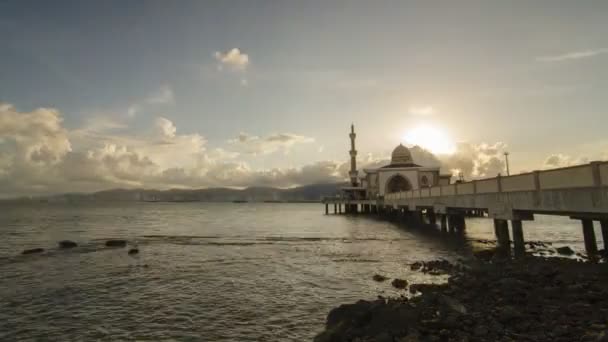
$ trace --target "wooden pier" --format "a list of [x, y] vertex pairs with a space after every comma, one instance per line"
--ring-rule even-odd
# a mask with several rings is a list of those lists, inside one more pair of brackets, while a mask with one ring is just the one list
[[372, 199], [354, 199], [339, 197], [324, 198], [325, 213], [330, 214], [329, 208], [332, 204], [334, 214], [342, 213], [351, 214], [358, 213], [386, 215], [400, 215], [405, 217], [421, 219], [425, 217], [430, 224], [438, 224], [442, 231], [463, 231], [466, 227], [466, 216], [486, 217], [494, 220], [494, 227], [499, 249], [502, 253], [511, 255], [509, 227], [510, 220], [515, 256], [522, 257], [524, 253], [523, 221], [533, 220], [535, 214], [567, 216], [581, 222], [586, 251], [590, 258], [595, 258], [598, 252], [593, 222], [599, 222], [604, 243], [604, 249], [608, 251], [608, 162], [593, 162], [583, 165], [470, 181], [387, 194], [383, 197]]

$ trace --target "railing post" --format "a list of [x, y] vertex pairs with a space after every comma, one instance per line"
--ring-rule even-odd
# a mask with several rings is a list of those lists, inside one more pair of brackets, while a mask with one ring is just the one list
[[[590, 165], [592, 171], [593, 183], [594, 187], [599, 188], [602, 186], [602, 182], [600, 170], [599, 166], [600, 166], [601, 162], [596, 161], [592, 161]], [[600, 206], [601, 204], [601, 199], [602, 197], [598, 190], [592, 190], [591, 194], [592, 198], [592, 202], [594, 206]]]
[[502, 178], [501, 174], [499, 173], [496, 178], [497, 180], [497, 185], [499, 194], [500, 193], [502, 192], [502, 182], [501, 178]]
[[601, 187], [602, 183], [600, 170], [599, 165], [600, 167], [601, 162], [597, 161], [594, 161], [590, 163], [590, 165], [592, 169], [593, 182], [595, 187]]
[[540, 194], [541, 189], [540, 186], [540, 171], [536, 170], [537, 171], [533, 171], [534, 183], [535, 193], [534, 198], [535, 206], [540, 206], [541, 199]]

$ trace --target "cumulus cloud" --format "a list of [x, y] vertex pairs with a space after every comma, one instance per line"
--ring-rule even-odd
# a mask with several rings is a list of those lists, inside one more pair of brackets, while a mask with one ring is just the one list
[[559, 153], [555, 153], [557, 154], [552, 154], [547, 157], [544, 162], [543, 168], [547, 169], [565, 167], [573, 165], [589, 163], [589, 159], [585, 157], [575, 158], [565, 154]]
[[598, 49], [593, 49], [577, 51], [573, 51], [557, 55], [547, 56], [542, 56], [537, 58], [537, 61], [542, 62], [560, 62], [572, 60], [576, 60], [585, 58], [589, 58], [608, 53], [608, 48], [600, 48]]
[[237, 48], [234, 48], [230, 50], [225, 52], [216, 51], [214, 55], [215, 58], [218, 62], [218, 70], [222, 71], [225, 67], [233, 70], [244, 70], [248, 67], [249, 63], [249, 58], [248, 54], [241, 52], [241, 50]]
[[293, 146], [297, 144], [314, 142], [313, 138], [290, 133], [279, 133], [270, 135], [265, 137], [261, 137], [244, 133], [240, 133], [239, 136], [234, 139], [229, 140], [230, 145], [246, 153], [255, 155], [260, 154], [266, 154], [273, 153], [277, 151], [282, 151], [287, 154]]
[[111, 120], [93, 119], [81, 128], [70, 130], [63, 127], [60, 112], [54, 109], [41, 108], [30, 112], [21, 112], [7, 104], [0, 104], [0, 197], [68, 192], [94, 191], [118, 187], [129, 188], [140, 187], [165, 189], [222, 186], [238, 186], [264, 185], [285, 187], [312, 183], [342, 181], [345, 176], [345, 162], [323, 161], [297, 168], [279, 168], [263, 170], [252, 169], [244, 162], [239, 161], [239, 147], [246, 153], [271, 153], [275, 151], [288, 151], [294, 144], [310, 142], [314, 139], [291, 133], [280, 133], [262, 137], [241, 134], [228, 150], [220, 148], [207, 149], [207, 140], [199, 134], [182, 134], [170, 119], [162, 116], [156, 119], [148, 133], [132, 136], [122, 131], [124, 125]]

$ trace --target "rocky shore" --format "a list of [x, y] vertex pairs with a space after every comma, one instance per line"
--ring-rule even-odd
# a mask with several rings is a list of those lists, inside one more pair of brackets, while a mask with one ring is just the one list
[[585, 262], [574, 259], [531, 256], [519, 261], [494, 259], [489, 251], [462, 267], [441, 261], [411, 265], [412, 270], [447, 272], [451, 275], [447, 284], [411, 284], [404, 290], [417, 295], [369, 301], [362, 300], [354, 304], [346, 304], [332, 310], [327, 317], [325, 330], [315, 338], [315, 342], [346, 341], [412, 342], [417, 341], [608, 341], [608, 265]]

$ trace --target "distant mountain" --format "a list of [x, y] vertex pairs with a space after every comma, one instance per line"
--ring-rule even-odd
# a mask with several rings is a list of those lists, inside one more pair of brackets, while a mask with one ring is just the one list
[[169, 202], [287, 202], [314, 202], [319, 201], [325, 196], [332, 196], [339, 192], [340, 187], [345, 186], [347, 183], [334, 183], [330, 184], [316, 184], [284, 189], [269, 187], [251, 187], [243, 189], [223, 188], [185, 189], [156, 190], [152, 189], [116, 189], [101, 191], [89, 194], [73, 193], [37, 198], [23, 198], [10, 200], [20, 202], [40, 201], [49, 202], [115, 202], [120, 201]]

